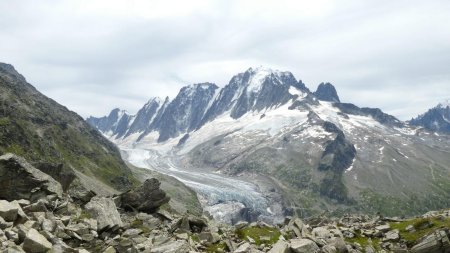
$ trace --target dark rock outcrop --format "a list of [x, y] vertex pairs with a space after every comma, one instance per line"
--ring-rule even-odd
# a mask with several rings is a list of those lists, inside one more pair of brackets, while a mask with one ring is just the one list
[[75, 173], [70, 169], [64, 167], [64, 164], [54, 164], [46, 162], [36, 162], [38, 163], [33, 163], [33, 166], [39, 170], [49, 175], [61, 184], [62, 187], [64, 192], [66, 192], [76, 177]]
[[38, 198], [42, 195], [55, 194], [61, 197], [63, 192], [61, 185], [55, 179], [30, 165], [26, 160], [13, 154], [6, 154], [0, 157], [0, 198], [5, 199], [10, 201], [18, 199], [29, 199]]
[[334, 86], [330, 83], [320, 83], [316, 91], [314, 93], [315, 96], [320, 100], [326, 101], [339, 103], [340, 101], [336, 90]]
[[325, 176], [322, 181], [320, 188], [320, 192], [321, 194], [337, 200], [341, 202], [348, 201], [346, 187], [342, 180], [342, 175], [345, 169], [347, 169], [352, 163], [356, 155], [356, 150], [353, 144], [352, 144], [346, 139], [344, 134], [337, 126], [330, 122], [324, 122], [323, 125], [325, 131], [336, 134], [335, 139], [327, 142], [326, 146], [321, 158], [318, 169], [324, 172]]
[[162, 205], [169, 202], [170, 199], [163, 190], [160, 189], [160, 183], [156, 178], [152, 178], [146, 180], [141, 186], [133, 190], [121, 194], [121, 206], [125, 208], [129, 208], [134, 209], [138, 211], [149, 213], [153, 213]]
[[382, 124], [384, 124], [390, 126], [399, 127], [403, 127], [403, 123], [399, 120], [393, 116], [385, 113], [378, 108], [369, 108], [365, 107], [361, 108], [353, 104], [349, 103], [334, 103], [333, 106], [339, 108], [339, 109], [342, 113], [355, 115], [370, 116], [375, 120]]

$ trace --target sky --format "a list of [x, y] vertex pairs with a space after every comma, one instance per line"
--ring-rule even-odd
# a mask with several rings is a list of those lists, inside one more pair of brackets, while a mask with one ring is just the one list
[[78, 0], [74, 1], [32, 0], [0, 0], [0, 62], [11, 63], [32, 84], [43, 93], [84, 117], [104, 115], [117, 106], [134, 114], [153, 96], [174, 98], [181, 87], [193, 83], [212, 82], [223, 88], [232, 76], [251, 67], [263, 66], [291, 72], [313, 91], [320, 82], [331, 82], [337, 88], [341, 101], [353, 103], [362, 107], [376, 107], [403, 120], [409, 119], [450, 98], [450, 1], [382, 0], [315, 0], [275, 1], [253, 0], [192, 0], [188, 1], [158, 0]]

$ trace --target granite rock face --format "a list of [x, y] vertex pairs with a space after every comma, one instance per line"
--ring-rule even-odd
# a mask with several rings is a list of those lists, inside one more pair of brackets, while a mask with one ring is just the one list
[[182, 88], [177, 96], [165, 109], [158, 121], [152, 122], [152, 128], [160, 132], [158, 140], [160, 142], [168, 140], [170, 138], [175, 137], [184, 132], [194, 130], [200, 123], [203, 115], [207, 109], [218, 88], [215, 84], [209, 83], [201, 83], [188, 86]]

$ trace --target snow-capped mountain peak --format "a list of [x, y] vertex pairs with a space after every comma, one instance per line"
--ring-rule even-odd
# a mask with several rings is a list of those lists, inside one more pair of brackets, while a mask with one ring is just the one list
[[[385, 123], [394, 121], [380, 111], [368, 108], [359, 108], [350, 104], [341, 104], [334, 86], [328, 83], [321, 83], [316, 92], [312, 93], [302, 82], [297, 80], [291, 72], [277, 70], [261, 66], [256, 68], [250, 68], [243, 72], [236, 74], [225, 87], [221, 88], [212, 83], [198, 83], [182, 87], [176, 97], [172, 100], [156, 98], [150, 99], [134, 117], [127, 116], [128, 128], [116, 128], [112, 135], [116, 138], [126, 137], [138, 133], [138, 142], [151, 133], [155, 133], [159, 142], [163, 142], [173, 138], [187, 134], [199, 129], [209, 122], [221, 117], [229, 117], [234, 120], [239, 119], [247, 114], [268, 116], [269, 111], [284, 107], [301, 108], [306, 111], [313, 104], [317, 104], [317, 100], [328, 101], [336, 103], [340, 110], [346, 113], [355, 113], [363, 115], [370, 115], [377, 120]], [[98, 119], [89, 119], [93, 125], [102, 131], [108, 128], [98, 124]], [[118, 120], [109, 120], [110, 124]], [[112, 114], [118, 113], [113, 110]]]
[[440, 103], [439, 103], [437, 107], [444, 108], [450, 107], [450, 99], [446, 99], [446, 100]]
[[270, 68], [264, 67], [260, 67], [254, 68], [256, 69], [251, 68], [246, 72], [250, 74], [249, 82], [248, 80], [247, 87], [247, 92], [250, 93], [257, 93], [261, 90], [264, 83], [268, 78], [272, 78], [272, 80], [270, 80], [274, 83], [272, 84], [279, 85], [283, 84], [283, 78], [288, 77], [286, 76], [294, 78], [293, 77], [292, 73], [288, 72], [282, 72], [278, 70], [274, 70]]
[[450, 133], [450, 100], [447, 100], [440, 103], [436, 106], [430, 109], [426, 112], [413, 119], [409, 122], [412, 125], [421, 126], [429, 130], [447, 133]]
[[195, 93], [199, 91], [202, 92], [202, 90], [212, 89], [214, 90], [218, 88], [218, 86], [212, 83], [195, 83], [197, 84], [193, 84], [185, 86], [181, 88], [180, 92], [177, 97], [182, 96], [191, 96]]
[[163, 99], [159, 97], [151, 97], [148, 101], [144, 106], [147, 106], [153, 104], [151, 103], [156, 103], [161, 104], [163, 101]]

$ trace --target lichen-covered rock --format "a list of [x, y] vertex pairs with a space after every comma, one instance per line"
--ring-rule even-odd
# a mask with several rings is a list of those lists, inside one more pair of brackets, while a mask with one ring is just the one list
[[35, 168], [31, 165], [23, 158], [10, 153], [0, 156], [0, 198], [11, 201], [21, 199], [31, 199], [34, 197], [42, 195], [55, 194], [61, 197], [63, 192], [61, 185], [54, 179], [50, 176]]

